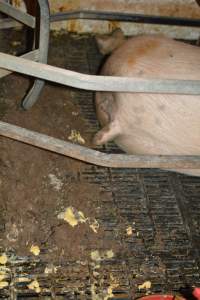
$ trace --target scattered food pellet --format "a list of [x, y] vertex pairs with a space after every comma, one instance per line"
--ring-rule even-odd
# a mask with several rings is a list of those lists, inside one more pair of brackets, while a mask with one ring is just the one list
[[113, 250], [109, 250], [106, 252], [107, 258], [113, 258], [114, 256]]
[[63, 186], [63, 182], [53, 174], [49, 174], [48, 176], [50, 180], [50, 185], [52, 185], [52, 186], [56, 191], [60, 191], [61, 190]]
[[97, 292], [97, 288], [95, 284], [93, 284], [92, 283], [90, 291], [91, 289], [92, 299], [95, 300], [106, 300], [110, 299], [114, 297], [113, 290], [115, 288], [120, 285], [118, 284], [111, 284], [106, 290], [100, 291]]
[[78, 116], [80, 114], [77, 112], [73, 111], [72, 114], [74, 116]]
[[91, 220], [90, 218], [85, 217], [84, 213], [80, 211], [79, 211], [73, 207], [67, 207], [65, 211], [58, 214], [58, 219], [62, 219], [66, 221], [67, 223], [73, 227], [77, 226], [80, 223], [88, 223], [90, 228], [94, 231], [93, 232], [97, 233], [99, 228], [99, 224], [97, 220], [95, 219]]
[[133, 230], [131, 226], [129, 226], [126, 230], [127, 235], [129, 236], [133, 234]]
[[44, 272], [45, 274], [49, 274], [56, 273], [58, 268], [51, 264], [52, 265], [49, 265], [45, 268]]
[[92, 230], [96, 233], [97, 233], [99, 228], [99, 224], [97, 220], [96, 219], [89, 225]]
[[0, 284], [0, 289], [2, 289], [8, 286], [9, 285], [7, 281], [1, 281]]
[[114, 297], [113, 292], [113, 287], [111, 286], [110, 285], [107, 289], [107, 295], [104, 296], [104, 300], [107, 300]]
[[40, 289], [39, 282], [36, 280], [35, 280], [31, 282], [28, 286], [29, 289], [33, 290], [37, 293], [40, 293], [41, 291], [41, 287]]
[[21, 45], [21, 42], [19, 41], [14, 41], [10, 44], [14, 47]]
[[92, 251], [91, 254], [91, 259], [95, 261], [97, 261], [101, 260], [101, 258], [100, 254], [98, 250], [94, 250], [96, 251]]
[[9, 268], [4, 265], [0, 265], [0, 275], [5, 275], [6, 276], [11, 272], [10, 268]]
[[104, 298], [104, 300], [107, 300], [114, 297], [113, 290], [119, 286], [119, 284], [118, 283], [114, 283], [110, 285], [107, 290], [107, 294]]
[[31, 282], [30, 281], [32, 280], [30, 278], [24, 277], [20, 277], [15, 280], [19, 283]]
[[18, 238], [19, 232], [19, 231], [16, 224], [12, 224], [9, 229], [9, 233], [6, 235], [7, 239], [11, 242], [16, 242]]
[[44, 271], [45, 274], [52, 274], [53, 273], [53, 269], [49, 267], [46, 267]]
[[96, 251], [92, 251], [91, 254], [91, 259], [95, 261], [99, 261], [112, 258], [114, 257], [114, 254], [112, 250], [110, 250], [106, 251], [101, 254], [100, 253], [98, 250], [94, 250]]
[[84, 223], [89, 219], [85, 218], [84, 214], [80, 211], [75, 211], [75, 214], [77, 218], [80, 223]]
[[68, 207], [64, 213], [63, 212], [58, 215], [58, 219], [62, 219], [66, 221], [67, 223], [73, 227], [77, 226], [79, 222], [80, 223], [86, 223], [87, 220], [84, 215], [81, 211], [77, 211], [76, 209], [72, 207]]
[[2, 281], [7, 277], [5, 275], [0, 275], [0, 281]]
[[101, 265], [100, 267], [100, 264], [96, 264], [94, 265], [95, 269], [100, 269]]
[[144, 282], [141, 286], [140, 284], [138, 287], [139, 290], [146, 289], [146, 290], [151, 288], [151, 282], [149, 281]]
[[34, 254], [36, 256], [38, 256], [40, 253], [40, 248], [36, 245], [32, 245], [30, 249], [30, 252]]
[[68, 135], [68, 140], [72, 141], [72, 142], [81, 144], [85, 144], [85, 140], [84, 139], [81, 135], [80, 132], [79, 132], [76, 130], [71, 130], [71, 133], [69, 137]]
[[6, 255], [7, 254], [4, 254], [0, 256], [0, 263], [1, 265], [5, 265], [7, 263], [8, 259]]
[[99, 275], [99, 273], [95, 271], [93, 273], [94, 277], [100, 276]]

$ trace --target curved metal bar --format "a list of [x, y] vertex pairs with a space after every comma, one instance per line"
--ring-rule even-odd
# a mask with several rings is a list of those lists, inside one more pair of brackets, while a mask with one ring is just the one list
[[[148, 15], [128, 13], [125, 13], [113, 11], [114, 12], [108, 11], [100, 11], [80, 10], [73, 11], [60, 12], [52, 14], [50, 18], [51, 22], [64, 21], [62, 20], [84, 19], [97, 20], [114, 21], [129, 22], [142, 23], [151, 24], [168, 25], [181, 26], [200, 27], [200, 19], [194, 19], [175, 17], [162, 16]], [[200, 0], [196, 0], [199, 4], [200, 4]]]
[[[20, 57], [27, 59], [35, 61], [38, 61], [38, 50], [33, 50], [33, 51], [26, 53]], [[12, 71], [10, 71], [3, 69], [0, 68], [0, 78], [2, 78], [12, 73]]]
[[[48, 55], [49, 41], [50, 21], [50, 13], [48, 0], [38, 0], [39, 5], [40, 9], [40, 22], [39, 43], [39, 57], [38, 61], [43, 63], [47, 63]], [[45, 81], [40, 79], [36, 79], [33, 86], [22, 102], [22, 107], [26, 110], [30, 109], [35, 103], [40, 95], [44, 86], [45, 82]]]
[[6, 69], [10, 70], [38, 78], [77, 88], [88, 90], [97, 91], [124, 92], [147, 93], [157, 93], [189, 95], [200, 95], [200, 80], [156, 79], [149, 79], [130, 77], [97, 76], [93, 75], [89, 75], [68, 70], [32, 61], [0, 52], [0, 67]]
[[0, 121], [0, 135], [37, 147], [44, 149], [76, 159], [99, 166], [117, 168], [152, 168], [175, 169], [200, 169], [200, 156], [179, 156], [161, 155], [163, 156], [155, 155], [138, 155], [116, 154], [109, 154], [103, 153], [99, 151], [94, 150], [75, 144], [58, 139], [13, 125]]

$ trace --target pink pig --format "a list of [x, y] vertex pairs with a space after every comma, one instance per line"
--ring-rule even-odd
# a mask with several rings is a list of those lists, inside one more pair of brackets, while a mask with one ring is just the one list
[[[160, 94], [98, 92], [96, 94], [96, 112], [102, 128], [94, 137], [94, 144], [101, 145], [112, 140], [122, 149], [129, 154], [146, 155], [200, 155], [200, 96], [186, 95]], [[150, 35], [145, 35], [131, 38], [126, 40], [120, 30], [116, 30], [112, 36], [108, 37], [101, 37], [97, 38], [100, 51], [105, 54], [112, 52], [101, 70], [101, 75], [134, 77], [145, 78], [194, 80], [200, 80], [200, 48], [162, 36]], [[174, 170], [175, 171], [196, 176], [200, 176], [200, 170], [178, 170]]]

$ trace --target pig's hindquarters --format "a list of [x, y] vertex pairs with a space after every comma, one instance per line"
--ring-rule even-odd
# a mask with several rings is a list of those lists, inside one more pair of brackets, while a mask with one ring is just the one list
[[[200, 109], [200, 96], [170, 95], [141, 94], [127, 93], [99, 93], [99, 104], [101, 100], [101, 96], [108, 100], [106, 105], [104, 105], [104, 110], [108, 109], [106, 122], [102, 123], [106, 132], [106, 140], [104, 137], [104, 131], [101, 131], [102, 139], [105, 142], [114, 139], [117, 145], [129, 154], [146, 155], [200, 155], [200, 119], [199, 115]], [[200, 170], [180, 170], [175, 171], [192, 175], [200, 176]], [[97, 117], [101, 120], [101, 114]], [[112, 99], [109, 104], [109, 99]]]

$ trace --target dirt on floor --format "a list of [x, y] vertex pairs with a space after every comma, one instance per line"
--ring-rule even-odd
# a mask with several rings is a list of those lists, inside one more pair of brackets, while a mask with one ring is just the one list
[[[106, 300], [114, 296], [121, 299], [133, 299], [149, 293], [177, 293], [182, 286], [200, 286], [199, 261], [199, 203], [200, 179], [160, 170], [112, 169], [98, 167], [2, 137], [0, 137], [0, 298], [12, 299], [20, 299], [49, 296], [53, 299], [83, 299]], [[13, 74], [0, 80], [0, 120], [67, 141], [76, 142], [88, 147], [93, 147], [91, 141], [98, 128], [93, 102], [93, 93], [47, 83], [36, 104], [28, 111], [21, 110], [20, 104], [32, 82], [24, 76]], [[85, 73], [95, 74], [104, 58], [98, 53], [93, 36], [77, 36], [61, 33], [51, 36], [50, 45], [49, 64]], [[0, 34], [0, 51], [15, 54], [26, 53], [25, 44], [26, 32], [3, 30]], [[119, 153], [119, 149], [111, 143], [102, 149], [108, 153]]]
[[[0, 192], [1, 224], [4, 228], [0, 238], [0, 244], [4, 252], [11, 251], [20, 256], [34, 255], [31, 251], [39, 248], [48, 263], [68, 258], [72, 260], [82, 260], [90, 257], [91, 251], [101, 248], [116, 250], [120, 245], [113, 245], [107, 239], [106, 243], [104, 234], [95, 211], [101, 210], [101, 197], [103, 193], [97, 185], [87, 183], [81, 180], [81, 173], [86, 165], [75, 160], [1, 137], [0, 142]], [[73, 102], [76, 92], [72, 89], [55, 85], [46, 85], [44, 90], [39, 100], [31, 110], [27, 111], [20, 110], [20, 103], [30, 85], [30, 81], [19, 75], [12, 75], [1, 80], [0, 107], [0, 114], [1, 120], [67, 141], [78, 137], [78, 143], [91, 147], [92, 136], [86, 133], [89, 125], [81, 116], [80, 107]], [[57, 65], [61, 66], [64, 62], [63, 56], [56, 55], [56, 59], [52, 54], [52, 61]], [[71, 224], [69, 218], [74, 216], [77, 221], [76, 225]], [[97, 209], [97, 202], [100, 207]]]

